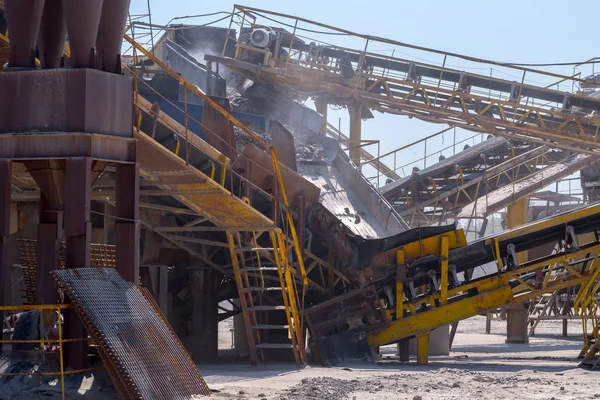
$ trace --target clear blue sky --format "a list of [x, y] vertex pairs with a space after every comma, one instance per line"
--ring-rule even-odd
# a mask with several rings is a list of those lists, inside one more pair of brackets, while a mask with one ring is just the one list
[[[519, 63], [567, 62], [585, 60], [597, 55], [598, 29], [595, 21], [600, 13], [600, 1], [518, 0], [496, 1], [475, 0], [453, 1], [396, 1], [310, 0], [298, 1], [248, 0], [246, 5], [298, 16], [362, 33], [384, 37], [403, 42], [492, 60]], [[380, 139], [384, 152], [432, 133], [444, 127], [398, 116], [376, 114], [376, 118], [363, 124], [363, 138]], [[163, 24], [177, 16], [226, 11], [231, 12], [234, 3], [227, 0], [218, 2], [182, 0], [150, 0], [154, 23]], [[146, 0], [132, 0], [131, 13], [146, 13]], [[572, 67], [550, 68], [553, 72], [571, 75]], [[209, 22], [216, 17], [180, 21], [192, 24]], [[343, 37], [334, 42], [339, 45], [345, 45]], [[345, 117], [341, 127], [347, 132]], [[418, 57], [417, 53], [401, 55], [407, 58], [411, 55]], [[446, 138], [446, 144], [453, 139], [449, 134]], [[582, 72], [591, 72], [591, 66]], [[229, 21], [223, 21], [221, 25], [226, 26]], [[511, 80], [518, 78], [504, 77]]]

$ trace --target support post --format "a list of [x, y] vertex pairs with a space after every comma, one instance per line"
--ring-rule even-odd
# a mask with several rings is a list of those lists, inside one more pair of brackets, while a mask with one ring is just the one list
[[[528, 343], [527, 318], [528, 320], [528, 307], [522, 303], [516, 304], [509, 304], [505, 306], [507, 321], [507, 343]], [[526, 197], [515, 202], [507, 208], [507, 228], [512, 229], [527, 223], [528, 209], [528, 201]], [[518, 252], [517, 257], [520, 264], [527, 260], [527, 252]]]
[[[65, 210], [64, 217], [66, 241], [65, 268], [85, 268], [90, 267], [91, 237], [92, 227], [90, 216], [91, 190], [91, 174], [92, 160], [88, 158], [78, 158], [74, 159], [67, 159], [66, 164], [65, 189]], [[76, 341], [65, 344], [65, 354], [66, 366], [75, 369], [81, 369], [87, 367], [87, 341]], [[74, 309], [68, 309], [65, 313], [64, 336], [68, 339], [77, 339], [84, 338], [86, 334], [83, 325]]]
[[139, 214], [139, 183], [140, 177], [139, 168], [139, 164], [118, 164], [116, 170], [116, 189], [115, 198], [116, 202], [115, 234], [117, 246], [116, 249], [116, 268], [119, 274], [125, 279], [137, 284], [139, 283], [139, 239], [140, 235]]
[[296, 233], [297, 235], [301, 253], [304, 254], [305, 248], [305, 236], [304, 234], [305, 230], [306, 214], [305, 216], [306, 208], [306, 201], [304, 195], [300, 194], [297, 196], [298, 200], [297, 205], [298, 203], [297, 211], [298, 221], [296, 227]]
[[192, 331], [194, 339], [193, 342], [192, 354], [194, 362], [214, 362], [218, 357], [218, 276], [217, 271], [211, 268], [199, 268], [192, 271]]
[[[39, 222], [37, 234], [36, 277], [36, 304], [55, 304], [57, 299], [57, 284], [55, 280], [51, 275], [51, 271], [55, 270], [59, 268], [59, 256], [63, 227], [63, 214], [62, 210], [52, 209], [53, 207], [49, 202], [43, 192], [40, 193], [40, 207]], [[53, 208], [57, 208], [57, 203]]]
[[417, 361], [419, 365], [427, 365], [428, 363], [429, 340], [429, 331], [427, 333], [417, 336]]
[[335, 270], [334, 272], [335, 264], [335, 254], [332, 247], [329, 247], [328, 254], [328, 261], [327, 259], [328, 267], [328, 274], [329, 294], [332, 299], [333, 298], [335, 294]]
[[116, 209], [113, 205], [108, 203], [104, 203], [104, 244], [114, 245], [116, 244], [115, 233], [115, 220], [114, 216], [116, 215]]
[[449, 242], [449, 238], [446, 234], [441, 237], [441, 258], [440, 256], [441, 264], [441, 273], [440, 292], [440, 303], [443, 305], [447, 304], [448, 290], [448, 270]]
[[406, 362], [410, 361], [410, 340], [408, 339], [401, 339], [397, 344], [397, 350], [400, 362]]
[[350, 158], [360, 171], [361, 169], [361, 148], [362, 140], [361, 127], [362, 123], [361, 118], [362, 107], [361, 103], [357, 102], [352, 102], [348, 107], [349, 112], [350, 116], [350, 141], [349, 146], [350, 150], [349, 152]]
[[159, 279], [158, 290], [158, 294], [159, 292], [158, 299], [159, 299], [158, 303], [161, 310], [164, 316], [168, 319], [168, 270], [167, 266], [160, 266], [159, 269], [159, 274], [158, 281]]
[[[396, 272], [396, 320], [403, 318], [403, 305], [405, 297], [403, 287], [403, 283], [406, 277], [405, 261], [404, 256], [404, 250], [402, 248], [396, 252], [396, 265], [397, 263]], [[409, 339], [402, 339], [397, 344], [397, 352], [399, 357], [399, 361], [404, 362], [408, 362], [410, 359], [410, 343]]]
[[326, 101], [320, 99], [315, 101], [315, 106], [317, 110], [317, 112], [321, 114], [322, 116], [322, 120], [320, 130], [321, 134], [325, 135], [325, 137], [327, 133], [328, 119], [328, 105]]
[[[0, 306], [6, 306], [9, 296], [11, 271], [8, 262], [8, 245], [10, 233], [11, 186], [12, 164], [11, 160], [0, 160]], [[4, 311], [0, 311], [0, 327], [4, 319]], [[2, 350], [3, 345], [0, 345], [0, 350]]]

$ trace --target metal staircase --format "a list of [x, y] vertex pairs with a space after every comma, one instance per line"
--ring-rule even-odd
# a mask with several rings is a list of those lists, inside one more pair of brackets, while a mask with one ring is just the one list
[[[180, 180], [187, 181], [194, 175], [204, 175], [186, 162], [186, 168], [182, 169], [184, 163], [178, 154], [169, 153], [167, 157], [171, 159], [172, 168], [163, 163], [157, 163], [158, 149], [164, 150], [161, 144], [139, 131], [137, 136], [146, 140], [138, 148], [153, 147], [152, 151], [140, 151], [142, 173], [148, 173], [151, 166], [159, 167], [157, 185], [174, 196], [179, 192], [187, 198], [186, 205], [198, 205], [199, 213], [225, 230], [230, 253], [232, 271], [222, 270], [229, 275], [234, 275], [248, 339], [250, 359], [253, 365], [265, 360], [265, 350], [282, 349], [291, 350], [298, 367], [306, 364], [303, 333], [303, 322], [300, 316], [303, 311], [304, 296], [308, 283], [302, 252], [297, 236], [275, 150], [270, 148], [277, 196], [273, 196], [272, 202], [281, 204], [273, 207], [282, 213], [282, 224], [287, 232], [292, 232], [289, 238], [269, 219], [253, 207], [247, 197], [237, 198], [225, 189], [225, 172], [229, 162], [220, 153], [217, 158], [221, 165], [221, 175], [218, 183], [214, 177], [203, 176], [204, 184], [191, 183], [179, 184]], [[126, 40], [153, 62], [182, 83], [185, 87], [219, 112], [231, 122], [265, 147], [269, 146], [203, 93], [179, 76], [132, 39], [126, 36]], [[263, 331], [286, 330], [291, 343], [269, 343], [264, 340], [268, 335]], [[276, 312], [283, 312], [285, 324], [262, 323]], [[175, 184], [160, 184], [160, 176], [177, 177]], [[300, 282], [302, 296], [297, 295], [296, 285]], [[186, 128], [186, 145], [189, 144], [189, 133]], [[139, 97], [136, 104], [144, 104], [143, 98]], [[233, 202], [236, 208], [222, 206]], [[266, 233], [269, 240], [260, 240]], [[199, 191], [197, 196], [193, 191]]]
[[[324, 280], [322, 286], [308, 279], [304, 266], [303, 253], [299, 243], [275, 152], [270, 148], [277, 196], [271, 196], [271, 201], [278, 204], [276, 208], [281, 213], [284, 232], [292, 232], [288, 237], [274, 222], [253, 206], [247, 198], [240, 198], [226, 188], [226, 174], [230, 173], [229, 180], [233, 180], [234, 172], [229, 168], [229, 159], [162, 112], [156, 112], [156, 118], [185, 143], [184, 148], [178, 144], [174, 151], [169, 144], [160, 142], [140, 129], [142, 112], [150, 105], [136, 92], [135, 103], [138, 112], [134, 136], [137, 140], [136, 150], [143, 182], [157, 188], [146, 192], [156, 198], [160, 196], [173, 199], [189, 209], [188, 213], [200, 215], [215, 226], [209, 228], [217, 232], [226, 232], [227, 241], [231, 251], [231, 270], [207, 261], [208, 265], [235, 279], [242, 306], [249, 339], [251, 362], [256, 365], [259, 357], [263, 362], [266, 349], [290, 349], [299, 367], [307, 362], [304, 346], [302, 311], [305, 293], [309, 284], [321, 292], [328, 292]], [[268, 149], [267, 144], [206, 95], [178, 75], [131, 38], [125, 35], [126, 40], [138, 51], [180, 82], [187, 90], [200, 97], [231, 123]], [[265, 318], [264, 311], [282, 313], [284, 324], [278, 324], [276, 330], [287, 330], [290, 343], [267, 343], [261, 339], [263, 331], [274, 330], [274, 324], [259, 323]], [[212, 166], [212, 173], [207, 175], [190, 162], [190, 154], [194, 151], [202, 153]], [[172, 239], [165, 232], [152, 225], [152, 221], [142, 221], [150, 230], [155, 229], [164, 238], [197, 256], [201, 256], [189, 246]], [[326, 268], [328, 263], [307, 252], [310, 268]], [[7, 36], [0, 36], [0, 43], [6, 48], [9, 44]], [[102, 199], [111, 204], [111, 194], [107, 192]], [[343, 281], [344, 277], [337, 273], [333, 283]], [[260, 240], [265, 233], [268, 238]], [[295, 289], [298, 283], [300, 290]]]
[[[302, 320], [300, 316], [303, 303], [297, 293], [293, 269], [288, 256], [288, 247], [283, 233], [279, 229], [268, 231], [269, 240], [272, 247], [261, 247], [258, 243], [258, 237], [267, 234], [254, 232], [248, 233], [228, 233], [228, 240], [233, 269], [248, 339], [250, 359], [253, 364], [265, 360], [265, 350], [291, 350], [298, 366], [306, 365], [306, 355], [304, 345]], [[268, 341], [272, 331], [282, 331], [288, 332], [287, 340], [275, 342]], [[249, 242], [242, 239], [243, 234], [250, 237]]]

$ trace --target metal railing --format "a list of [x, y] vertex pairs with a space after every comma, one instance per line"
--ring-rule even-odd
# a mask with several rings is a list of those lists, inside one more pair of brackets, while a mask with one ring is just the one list
[[[582, 142], [591, 147], [582, 150], [593, 154], [597, 147], [594, 132], [600, 123], [595, 113], [589, 115], [570, 107], [570, 94], [564, 93], [566, 87], [571, 88], [583, 83], [600, 88], [600, 83], [583, 79], [577, 74], [568, 76], [518, 65], [499, 62], [407, 44], [401, 42], [358, 33], [298, 17], [251, 7], [236, 5], [232, 14], [229, 31], [235, 22], [240, 28], [269, 27], [293, 29], [292, 33], [282, 31], [285, 38], [277, 46], [289, 48], [289, 53], [276, 50], [269, 62], [270, 73], [266, 75], [259, 69], [258, 74], [272, 80], [279, 80], [300, 94], [319, 90], [333, 93], [343, 98], [351, 97], [378, 111], [410, 116], [431, 122], [446, 122], [469, 130], [507, 136], [526, 135], [529, 141], [556, 140], [564, 149], [573, 150]], [[329, 41], [343, 35], [345, 43], [352, 43], [354, 48], [340, 46]], [[498, 71], [504, 78], [484, 75], [471, 70]], [[335, 76], [343, 77], [343, 68], [353, 73], [342, 81], [336, 80]], [[415, 51], [424, 57], [418, 57], [402, 51]], [[342, 65], [343, 54], [351, 57]], [[397, 57], [395, 53], [406, 54], [408, 58]], [[558, 86], [557, 92], [544, 86]], [[233, 16], [242, 14], [241, 21], [235, 20]], [[455, 65], [457, 61], [468, 65]], [[392, 51], [392, 56], [383, 54]], [[396, 70], [390, 69], [393, 62]]]
[[[0, 316], [9, 311], [19, 311], [23, 312], [30, 311], [39, 311], [40, 317], [40, 338], [36, 340], [14, 339], [8, 339], [0, 338], [0, 346], [7, 344], [39, 344], [39, 350], [42, 354], [46, 351], [45, 346], [54, 344], [57, 345], [59, 367], [59, 371], [39, 372], [0, 373], [0, 377], [29, 376], [37, 376], [41, 377], [56, 376], [60, 379], [61, 391], [62, 399], [65, 400], [65, 376], [75, 374], [96, 370], [98, 368], [91, 368], [65, 371], [63, 352], [64, 343], [88, 341], [88, 338], [63, 338], [63, 324], [61, 311], [72, 308], [70, 304], [57, 304], [53, 305], [30, 305], [8, 306], [0, 306]], [[45, 337], [44, 322], [44, 311], [55, 312], [55, 316], [57, 333], [57, 339], [49, 339]]]

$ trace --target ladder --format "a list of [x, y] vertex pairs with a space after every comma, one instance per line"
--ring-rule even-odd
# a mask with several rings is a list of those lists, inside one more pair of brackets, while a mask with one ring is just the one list
[[[265, 350], [291, 350], [298, 367], [306, 365], [306, 357], [303, 332], [302, 307], [305, 288], [300, 295], [296, 289], [296, 273], [291, 263], [292, 255], [284, 234], [281, 230], [275, 228], [268, 232], [243, 232], [227, 233], [231, 260], [247, 335], [250, 360], [253, 365], [257, 365], [260, 360], [263, 364], [265, 360]], [[287, 340], [282, 341], [281, 334], [276, 342], [267, 342], [273, 331], [283, 331], [287, 331]], [[259, 238], [268, 233], [268, 239], [261, 242], [268, 242], [271, 247], [260, 247]]]

